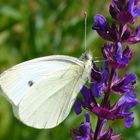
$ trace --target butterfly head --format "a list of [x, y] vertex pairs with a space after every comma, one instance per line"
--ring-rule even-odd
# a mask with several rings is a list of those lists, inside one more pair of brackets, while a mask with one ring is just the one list
[[87, 51], [81, 55], [80, 60], [85, 61], [92, 61], [93, 59], [91, 54], [88, 50], [88, 53]]

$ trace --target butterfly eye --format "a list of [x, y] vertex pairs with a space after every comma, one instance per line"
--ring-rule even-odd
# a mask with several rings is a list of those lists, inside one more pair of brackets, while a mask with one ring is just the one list
[[88, 60], [89, 58], [90, 57], [86, 54], [88, 53], [85, 53], [85, 59]]
[[33, 81], [29, 81], [28, 84], [30, 87], [34, 84]]

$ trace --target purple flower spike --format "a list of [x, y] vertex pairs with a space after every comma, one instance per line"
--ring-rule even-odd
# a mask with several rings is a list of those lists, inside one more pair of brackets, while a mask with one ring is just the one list
[[86, 122], [80, 124], [79, 128], [75, 129], [72, 130], [72, 134], [73, 140], [93, 140], [93, 136], [94, 136], [90, 122], [90, 118], [88, 113], [85, 114]]
[[115, 44], [113, 44], [107, 45], [103, 47], [103, 53], [104, 57], [110, 65], [116, 69], [118, 69], [123, 68], [127, 66], [129, 61], [132, 57], [133, 56], [133, 52], [127, 47], [123, 52], [122, 47], [123, 46], [119, 43]]
[[[135, 89], [135, 85], [137, 78], [136, 74], [131, 73], [129, 74], [125, 73], [120, 77], [119, 70], [128, 66], [129, 62], [132, 58], [134, 53], [132, 49], [128, 45], [136, 44], [136, 43], [140, 42], [140, 25], [133, 30], [133, 26], [136, 18], [140, 16], [140, 0], [112, 0], [110, 7], [110, 13], [113, 19], [111, 25], [103, 15], [98, 14], [94, 16], [94, 23], [91, 28], [96, 31], [107, 43], [102, 48], [102, 53], [104, 58], [105, 64], [102, 66], [97, 67], [93, 60], [93, 66], [91, 72], [90, 78], [90, 82], [88, 86], [83, 86], [82, 91], [81, 89], [82, 98], [78, 98], [75, 103], [75, 112], [79, 115], [82, 111], [82, 109], [88, 110], [92, 115], [94, 113], [98, 119], [96, 127], [94, 133], [91, 127], [89, 115], [87, 114], [85, 115], [86, 119], [86, 122], [80, 124], [79, 128], [73, 130], [73, 140], [122, 140], [119, 134], [114, 134], [112, 126], [109, 126], [106, 130], [104, 129], [107, 121], [111, 120], [114, 121], [119, 119], [123, 119], [125, 121], [124, 124], [126, 128], [130, 128], [134, 122], [134, 118], [133, 114], [130, 110], [138, 104], [139, 104], [139, 100], [137, 99], [136, 95], [133, 90]], [[117, 95], [119, 99], [116, 101], [112, 100], [113, 94]], [[111, 40], [111, 43], [107, 42]]]

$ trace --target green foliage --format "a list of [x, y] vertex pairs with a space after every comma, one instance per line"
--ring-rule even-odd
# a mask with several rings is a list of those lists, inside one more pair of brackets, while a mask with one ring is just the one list
[[[109, 13], [107, 12], [109, 1], [95, 0], [57, 0], [59, 1], [53, 0], [13, 0], [1, 0], [0, 3], [0, 72], [1, 72], [14, 65], [23, 61], [42, 56], [57, 54], [62, 54], [74, 56], [79, 57], [84, 50], [84, 18], [82, 15], [82, 11], [87, 11], [88, 15], [87, 28], [87, 47], [93, 51], [93, 56], [98, 58], [102, 60], [100, 49], [104, 42], [97, 34], [96, 32], [91, 30], [93, 20], [93, 16], [98, 13], [104, 14], [109, 20]], [[0, 97], [0, 140], [70, 140], [70, 130], [75, 127], [76, 127], [84, 120], [83, 115], [77, 116], [75, 114], [73, 110], [68, 118], [60, 125], [54, 129], [46, 130], [39, 130], [27, 127], [16, 119], [13, 116], [11, 105], [6, 101], [4, 97]], [[139, 106], [134, 110], [136, 118], [133, 127], [129, 129], [125, 129], [122, 121], [118, 121], [114, 123], [110, 122], [116, 129], [116, 132], [121, 132], [123, 131], [122, 135], [124, 139], [131, 140], [140, 140], [140, 111]], [[139, 45], [133, 47], [136, 52], [135, 58], [130, 65], [128, 69], [129, 72], [135, 72], [140, 78], [140, 58], [139, 53], [140, 49]], [[96, 117], [92, 115], [93, 128], [96, 123]], [[138, 78], [137, 89], [138, 94], [140, 90], [140, 83]]]

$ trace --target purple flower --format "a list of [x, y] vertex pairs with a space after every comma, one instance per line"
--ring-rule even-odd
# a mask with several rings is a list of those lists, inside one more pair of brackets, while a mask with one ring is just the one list
[[135, 18], [139, 16], [140, 16], [140, 1], [138, 0], [112, 0], [112, 4], [110, 6], [110, 13], [113, 18], [117, 20], [124, 25], [125, 24], [129, 23], [133, 23]]
[[128, 3], [128, 0], [112, 0], [112, 4], [110, 6], [110, 13], [112, 17], [113, 18], [118, 21], [122, 24], [124, 25], [124, 24], [128, 23], [132, 23], [133, 22], [133, 18], [131, 14], [130, 14], [128, 10], [128, 5], [127, 7]]
[[138, 26], [135, 31], [133, 31], [129, 28], [127, 26], [127, 28], [124, 32], [121, 39], [122, 42], [129, 45], [138, 43], [139, 41], [140, 43], [140, 26]]
[[130, 59], [132, 58], [133, 54], [132, 49], [131, 51], [129, 47], [126, 47], [126, 48], [123, 52], [121, 43], [116, 43], [118, 44], [113, 44], [105, 45], [102, 50], [103, 52], [104, 57], [109, 64], [110, 65], [116, 69], [118, 69], [123, 68], [127, 66]]
[[95, 24], [94, 24], [93, 28], [98, 30], [99, 29], [104, 30], [108, 23], [107, 22], [105, 17], [99, 14], [98, 14], [94, 16], [94, 20]]
[[94, 15], [94, 23], [92, 27], [92, 29], [97, 31], [100, 36], [104, 39], [110, 41], [116, 41], [118, 40], [117, 36], [118, 38], [118, 33], [116, 25], [114, 23], [110, 26], [107, 22], [104, 16], [103, 16], [99, 14], [98, 13], [95, 17]]
[[[89, 114], [87, 113], [85, 114], [86, 122], [81, 123], [79, 127], [75, 129], [72, 130], [72, 136], [73, 140], [94, 140], [94, 133], [91, 126]], [[113, 128], [111, 127], [109, 127], [107, 131], [104, 130], [107, 120], [103, 120], [101, 127], [101, 130], [97, 138], [97, 140], [121, 140], [121, 139], [120, 135], [116, 134], [113, 134]]]
[[107, 83], [108, 73], [108, 69], [107, 68], [103, 69], [101, 66], [101, 68], [97, 68], [95, 64], [94, 63], [93, 68], [91, 74], [91, 83], [90, 88], [92, 92], [93, 96], [97, 97], [98, 99], [102, 94], [103, 90], [107, 89], [106, 88], [106, 83], [107, 85], [106, 81]]
[[107, 120], [104, 120], [102, 123], [102, 127], [100, 132], [98, 140], [122, 140], [119, 134], [115, 134], [114, 136], [113, 132], [113, 128], [111, 127], [109, 127], [107, 131], [104, 130]]
[[130, 23], [133, 23], [135, 18], [139, 16], [140, 16], [140, 11], [139, 0], [112, 0], [112, 4], [110, 6], [110, 13], [112, 17], [113, 18], [118, 21], [123, 25]]
[[128, 128], [130, 128], [134, 120], [134, 117], [132, 115], [133, 113], [128, 111], [130, 110], [130, 109], [135, 106], [139, 103], [138, 99], [136, 98], [136, 94], [132, 92], [129, 92], [127, 93], [119, 99], [119, 101], [115, 104], [111, 110], [112, 112], [116, 112], [116, 110], [118, 114], [116, 115], [119, 117], [121, 117], [125, 119], [125, 126]]
[[[75, 112], [78, 114], [80, 114], [82, 110], [82, 107], [90, 111], [91, 112], [95, 113], [96, 115], [102, 118], [109, 119], [115, 119], [115, 118], [114, 114], [110, 114], [109, 110], [107, 108], [103, 108], [99, 106], [101, 105], [98, 105], [92, 92], [88, 87], [84, 86], [83, 87], [81, 91], [82, 95], [83, 95], [83, 99], [78, 99], [75, 103], [74, 108], [75, 106]], [[108, 102], [108, 107], [110, 107], [110, 106]]]
[[136, 30], [133, 31], [128, 25], [120, 26], [120, 30], [119, 28], [118, 30], [116, 26], [114, 22], [111, 26], [107, 23], [106, 18], [101, 15], [97, 14], [94, 18], [94, 25], [93, 23], [92, 29], [97, 31], [98, 33], [103, 39], [114, 42], [119, 42], [127, 44], [125, 45], [130, 45], [135, 44], [139, 42], [140, 42], [140, 26], [137, 27]]
[[79, 98], [77, 100], [75, 103], [74, 107], [75, 109], [76, 114], [80, 114], [82, 111], [82, 107], [83, 107], [89, 110], [92, 110], [93, 107], [97, 105], [96, 101], [94, 97], [91, 93], [90, 89], [87, 88], [89, 87], [83, 86], [82, 90], [81, 91], [82, 94], [84, 98], [83, 99], [83, 100]]
[[117, 78], [113, 80], [112, 85], [112, 91], [118, 92], [116, 93], [120, 95], [125, 93], [126, 92], [130, 92], [135, 88], [134, 83], [135, 85], [136, 81], [137, 78], [135, 74], [125, 74], [123, 78], [119, 79], [121, 78]]
[[139, 15], [140, 17], [140, 0], [130, 0], [128, 7], [128, 9], [130, 13], [133, 17], [134, 18], [138, 17]]
[[90, 122], [90, 118], [88, 113], [85, 114], [86, 122], [80, 124], [79, 128], [75, 129], [72, 130], [72, 136], [73, 140], [93, 140], [93, 136], [94, 136]]
[[136, 44], [136, 43], [140, 42], [140, 26], [137, 27], [134, 31], [127, 25], [120, 26], [120, 30], [119, 28], [118, 30], [116, 26], [114, 22], [111, 26], [107, 23], [107, 22], [104, 16], [97, 14], [94, 18], [94, 23], [92, 27], [93, 30], [96, 30], [101, 37], [106, 40], [114, 42], [119, 42], [124, 43], [128, 45]]
[[98, 117], [110, 120], [113, 120], [123, 118], [121, 117], [117, 118], [116, 112], [111, 112], [110, 109], [111, 109], [109, 101], [106, 101], [106, 107], [102, 107], [98, 104], [97, 103], [90, 89], [85, 86], [84, 85], [81, 91], [83, 96], [83, 99], [78, 99], [75, 103], [75, 112], [78, 114], [80, 114], [82, 110], [82, 107], [88, 110], [93, 113], [95, 113]]

